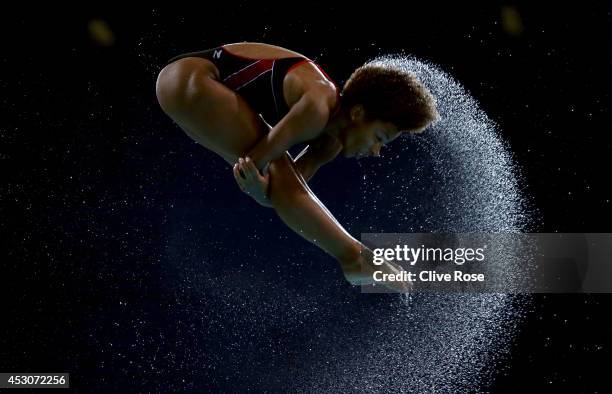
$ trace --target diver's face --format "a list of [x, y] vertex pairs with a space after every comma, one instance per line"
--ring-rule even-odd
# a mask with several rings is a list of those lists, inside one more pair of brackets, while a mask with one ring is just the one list
[[380, 156], [380, 151], [381, 147], [391, 142], [401, 134], [392, 123], [378, 120], [366, 120], [359, 108], [354, 114], [351, 110], [351, 121], [345, 131], [345, 136], [343, 153], [344, 157], [348, 157], [361, 158], [371, 156]]

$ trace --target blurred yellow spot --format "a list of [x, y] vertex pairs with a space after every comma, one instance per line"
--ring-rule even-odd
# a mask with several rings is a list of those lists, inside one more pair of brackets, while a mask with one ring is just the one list
[[114, 44], [115, 40], [114, 34], [108, 25], [104, 20], [98, 19], [94, 19], [89, 21], [88, 25], [88, 29], [91, 37], [98, 45], [105, 46], [110, 46]]
[[512, 35], [520, 35], [523, 31], [523, 25], [521, 16], [516, 7], [512, 6], [502, 6], [501, 13], [502, 27], [507, 34]]

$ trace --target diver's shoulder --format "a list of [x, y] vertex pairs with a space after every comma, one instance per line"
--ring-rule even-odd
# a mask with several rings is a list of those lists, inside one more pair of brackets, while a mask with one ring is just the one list
[[326, 106], [330, 110], [336, 106], [338, 98], [337, 91], [335, 85], [326, 79], [322, 79], [315, 74], [308, 72], [301, 72], [297, 71], [289, 73], [285, 76], [284, 84], [288, 103], [290, 107], [305, 95], [315, 99]]

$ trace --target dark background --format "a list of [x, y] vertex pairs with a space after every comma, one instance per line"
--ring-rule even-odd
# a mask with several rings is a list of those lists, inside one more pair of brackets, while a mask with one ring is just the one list
[[[246, 203], [233, 184], [221, 185], [215, 193], [202, 195], [197, 184], [222, 166], [207, 167], [205, 157], [214, 160], [186, 138], [156, 106], [153, 83], [164, 61], [179, 53], [240, 41], [261, 41], [290, 48], [316, 60], [337, 83], [343, 83], [353, 69], [373, 56], [402, 50], [440, 65], [462, 83], [500, 128], [526, 178], [525, 187], [539, 211], [536, 232], [610, 232], [612, 197], [608, 187], [612, 138], [610, 134], [610, 10], [605, 2], [583, 2], [568, 6], [524, 2], [465, 8], [440, 6], [399, 8], [382, 4], [370, 9], [286, 4], [280, 8], [244, 3], [180, 13], [146, 7], [137, 12], [114, 8], [22, 11], [4, 14], [2, 28], [1, 124], [2, 196], [2, 287], [5, 291], [0, 344], [0, 371], [73, 371], [76, 364], [82, 372], [78, 387], [87, 387], [87, 374], [98, 367], [95, 345], [117, 328], [114, 315], [103, 313], [105, 303], [136, 306], [145, 299], [155, 299], [159, 308], [171, 310], [173, 293], [161, 284], [164, 273], [155, 265], [156, 247], [165, 243], [164, 234], [142, 218], [154, 216], [157, 224], [166, 224], [166, 214], [186, 199], [211, 200], [209, 204]], [[596, 371], [609, 363], [609, 328], [604, 321], [612, 305], [608, 294], [582, 295], [536, 295], [533, 310], [513, 345], [512, 358], [500, 370], [492, 391], [540, 390], [586, 392], [610, 390], [605, 377]], [[521, 29], [508, 28], [508, 8], [519, 16]], [[100, 329], [92, 334], [81, 330], [98, 319]], [[95, 27], [98, 19], [112, 35]], [[197, 163], [191, 174], [184, 169]]]

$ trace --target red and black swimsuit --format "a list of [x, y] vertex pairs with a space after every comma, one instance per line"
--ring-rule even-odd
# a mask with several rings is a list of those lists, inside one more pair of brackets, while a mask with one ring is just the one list
[[293, 68], [306, 61], [313, 63], [330, 81], [335, 84], [320, 67], [311, 60], [304, 57], [270, 58], [256, 59], [235, 55], [226, 50], [223, 46], [213, 48], [201, 51], [182, 54], [174, 57], [168, 63], [187, 57], [203, 57], [214, 63], [219, 70], [221, 82], [229, 88], [239, 93], [255, 111], [261, 115], [267, 123], [273, 126], [290, 111], [283, 94], [283, 81], [286, 74]]

